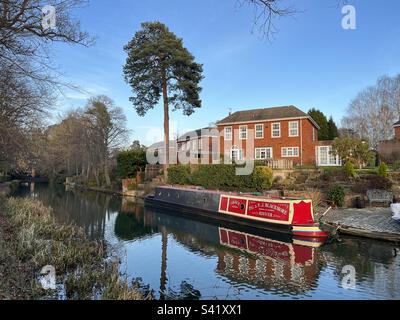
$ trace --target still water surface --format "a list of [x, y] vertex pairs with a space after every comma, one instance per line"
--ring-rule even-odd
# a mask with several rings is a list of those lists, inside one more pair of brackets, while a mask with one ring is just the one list
[[[66, 190], [64, 186], [49, 186], [45, 184], [21, 188], [16, 196], [36, 197], [46, 205], [52, 207], [57, 220], [62, 223], [74, 223], [82, 227], [90, 238], [103, 239], [114, 248], [121, 261], [121, 271], [131, 279], [139, 279], [144, 286], [153, 291], [157, 298], [166, 299], [176, 298], [225, 299], [400, 299], [400, 248], [394, 248], [392, 244], [353, 238], [343, 238], [341, 242], [336, 242], [315, 248], [302, 245], [280, 235], [243, 231], [235, 227], [202, 222], [146, 208], [141, 204], [134, 203], [122, 198], [95, 192], [84, 192], [73, 190]], [[350, 265], [355, 268], [355, 286], [351, 287], [352, 282], [345, 282], [343, 268]]]

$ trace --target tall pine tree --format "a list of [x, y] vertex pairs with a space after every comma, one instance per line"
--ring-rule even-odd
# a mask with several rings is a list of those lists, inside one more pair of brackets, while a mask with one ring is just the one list
[[139, 116], [144, 116], [148, 110], [152, 109], [159, 103], [162, 94], [163, 101], [164, 117], [165, 160], [165, 175], [167, 171], [169, 162], [169, 107], [173, 105], [173, 110], [181, 109], [184, 115], [191, 115], [196, 109], [201, 107], [201, 101], [199, 97], [201, 90], [199, 83], [203, 78], [202, 74], [203, 70], [202, 65], [195, 62], [195, 58], [184, 46], [182, 41], [163, 24], [159, 22], [146, 22], [141, 25], [141, 30], [136, 33], [133, 38], [124, 48], [128, 56], [123, 69], [126, 82], [130, 84], [133, 94], [130, 99]]

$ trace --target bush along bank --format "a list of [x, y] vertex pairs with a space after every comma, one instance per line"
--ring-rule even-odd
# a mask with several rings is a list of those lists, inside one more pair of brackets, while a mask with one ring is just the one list
[[[25, 198], [2, 198], [0, 202], [0, 272], [2, 279], [0, 286], [0, 299], [44, 299], [48, 298], [75, 299], [130, 299], [139, 300], [151, 298], [151, 294], [142, 292], [137, 284], [130, 284], [119, 275], [119, 264], [111, 259], [106, 259], [106, 245], [102, 242], [89, 240], [81, 228], [71, 225], [62, 225], [55, 222], [51, 210], [35, 199]], [[44, 290], [40, 283], [42, 267], [52, 265], [56, 273], [57, 290]]]
[[271, 168], [264, 166], [256, 166], [250, 175], [236, 175], [236, 165], [220, 164], [218, 165], [197, 165], [192, 167], [188, 165], [177, 165], [169, 167], [168, 172], [168, 183], [182, 185], [194, 185], [203, 187], [209, 189], [215, 189], [227, 191], [240, 191], [244, 192], [255, 191], [260, 192], [271, 189], [273, 180], [273, 174]]

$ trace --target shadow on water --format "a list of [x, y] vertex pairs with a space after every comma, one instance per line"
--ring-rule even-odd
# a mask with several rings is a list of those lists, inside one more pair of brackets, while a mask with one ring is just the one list
[[[93, 192], [84, 192], [76, 190], [65, 190], [64, 186], [50, 186], [43, 184], [18, 189], [16, 196], [30, 196], [39, 199], [46, 205], [52, 207], [57, 220], [62, 223], [74, 223], [82, 227], [91, 238], [105, 239], [112, 244], [118, 244], [124, 248], [126, 258], [121, 257], [124, 267], [132, 280], [142, 279], [152, 290], [156, 290], [158, 299], [251, 298], [282, 298], [293, 299], [304, 298], [335, 299], [400, 298], [400, 258], [394, 255], [393, 246], [387, 243], [353, 238], [343, 238], [341, 242], [336, 242], [319, 247], [307, 246], [288, 236], [240, 228], [236, 226], [202, 221], [151, 209], [145, 208], [140, 204], [115, 196]], [[356, 272], [356, 287], [350, 290], [343, 288], [343, 267], [352, 265]]]

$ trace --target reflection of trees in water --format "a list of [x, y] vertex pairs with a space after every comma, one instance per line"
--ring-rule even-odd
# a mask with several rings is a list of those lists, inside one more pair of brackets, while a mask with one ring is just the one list
[[374, 271], [374, 266], [376, 263], [389, 264], [393, 263], [393, 249], [392, 245], [388, 243], [378, 242], [354, 238], [345, 238], [338, 242], [334, 242], [328, 245], [322, 247], [323, 256], [325, 260], [335, 266], [337, 276], [341, 273], [343, 266], [348, 265], [353, 265], [358, 273], [366, 275], [372, 275]]
[[354, 266], [356, 273], [356, 279], [358, 284], [366, 282], [369, 288], [374, 291], [373, 287], [385, 296], [395, 297], [400, 298], [400, 266], [398, 263], [399, 259], [395, 257], [393, 245], [391, 243], [375, 241], [358, 238], [343, 238], [341, 242], [336, 242], [322, 247], [322, 255], [324, 260], [334, 268], [334, 275], [337, 277], [339, 284], [343, 276], [342, 268], [347, 265]]
[[114, 232], [117, 237], [121, 240], [125, 241], [129, 241], [144, 237], [152, 234], [156, 232], [152, 227], [146, 226], [143, 225], [143, 219], [138, 220], [136, 216], [131, 214], [125, 213], [119, 213], [116, 219], [115, 223]]
[[[76, 190], [66, 191], [64, 185], [58, 185], [36, 184], [34, 193], [35, 197], [41, 201], [47, 206], [51, 206], [53, 210], [56, 219], [61, 223], [73, 223], [83, 228], [88, 236], [92, 238], [103, 238], [105, 229], [106, 218], [109, 219], [111, 214], [117, 212], [121, 205], [120, 199], [111, 195], [94, 192], [87, 192]], [[23, 187], [18, 194], [22, 195], [29, 195], [29, 189]]]
[[151, 235], [158, 232], [158, 226], [146, 224], [146, 220], [143, 205], [136, 202], [128, 198], [122, 198], [122, 202], [120, 208], [120, 212], [117, 217], [115, 223], [114, 232], [117, 237], [121, 240], [129, 241], [143, 238]]
[[170, 288], [168, 290], [165, 294], [165, 298], [169, 300], [199, 300], [201, 297], [201, 292], [194, 287], [194, 286], [189, 283], [185, 281], [182, 281], [180, 285], [179, 291], [174, 290]]

